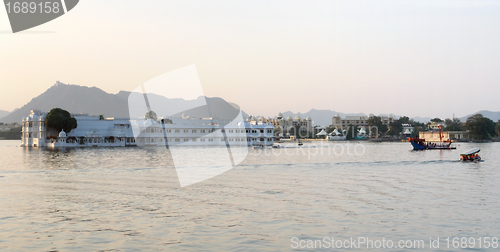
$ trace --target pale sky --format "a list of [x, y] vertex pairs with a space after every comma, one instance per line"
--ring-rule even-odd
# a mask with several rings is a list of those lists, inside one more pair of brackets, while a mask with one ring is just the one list
[[58, 80], [65, 83], [99, 87], [107, 92], [131, 91], [143, 83], [169, 71], [195, 64], [206, 96], [220, 97], [240, 105], [246, 113], [273, 116], [280, 111], [307, 112], [312, 108], [333, 110], [346, 113], [391, 113], [399, 115], [439, 117], [463, 116], [481, 110], [499, 111], [500, 57], [500, 1], [276, 1], [243, 1], [93, 0], [82, 0], [75, 8], [60, 18], [18, 34], [12, 34], [5, 9], [0, 8], [0, 109], [10, 111], [25, 104], [46, 90]]

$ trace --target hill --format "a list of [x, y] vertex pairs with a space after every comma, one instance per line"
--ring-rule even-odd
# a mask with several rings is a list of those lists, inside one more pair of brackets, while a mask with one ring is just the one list
[[128, 117], [127, 103], [125, 100], [115, 95], [107, 93], [96, 87], [87, 87], [75, 85], [67, 85], [57, 81], [53, 86], [40, 95], [34, 98], [29, 102], [20, 108], [14, 111], [8, 115], [0, 119], [0, 121], [7, 123], [15, 122], [19, 122], [28, 114], [31, 109], [35, 109], [47, 112], [54, 108], [60, 107], [72, 113], [87, 113], [93, 115], [98, 115], [102, 114], [106, 116], [124, 117]]
[[[76, 85], [70, 85], [59, 82], [58, 82], [43, 93], [33, 99], [25, 105], [0, 119], [1, 122], [8, 123], [16, 122], [20, 123], [23, 117], [27, 116], [32, 109], [35, 109], [47, 112], [54, 108], [62, 108], [72, 113], [86, 113], [90, 115], [103, 115], [106, 117], [129, 118], [128, 103], [128, 97], [131, 93], [123, 90], [116, 94], [110, 94], [96, 87], [88, 87]], [[175, 99], [177, 98], [170, 99], [160, 95], [152, 94], [147, 94], [150, 104], [155, 104], [153, 110], [160, 116], [167, 116], [176, 114], [180, 115], [184, 114], [193, 117], [207, 117], [209, 113], [203, 113], [202, 108], [197, 108], [196, 104], [200, 104], [199, 100], [204, 97], [193, 100]], [[206, 98], [207, 103], [211, 106], [211, 111], [219, 111], [211, 113], [215, 116], [221, 115], [225, 113], [231, 114], [229, 109], [235, 107], [221, 98]]]
[[499, 120], [500, 120], [500, 112], [494, 112], [486, 110], [482, 110], [477, 112], [460, 118], [460, 119], [462, 122], [466, 122], [468, 118], [474, 115], [475, 114], [479, 114], [479, 113], [483, 115], [483, 116], [488, 118], [496, 122]]
[[7, 116], [10, 112], [2, 110], [0, 110], [0, 119], [4, 117], [5, 116]]

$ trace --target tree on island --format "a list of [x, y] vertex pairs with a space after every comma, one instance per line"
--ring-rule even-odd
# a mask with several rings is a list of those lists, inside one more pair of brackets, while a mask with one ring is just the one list
[[276, 127], [274, 130], [274, 135], [275, 137], [279, 137], [280, 133], [282, 133], [282, 128], [280, 127]]
[[153, 111], [152, 110], [148, 111], [145, 115], [145, 120], [152, 119], [153, 121], [157, 121], [157, 114]]
[[444, 130], [447, 131], [458, 131], [462, 130], [462, 124], [460, 120], [461, 119], [455, 118], [451, 119], [447, 118], [444, 122], [445, 125]]
[[[391, 135], [395, 136], [400, 134], [403, 130], [403, 124], [408, 124], [414, 127], [414, 134], [413, 132], [412, 136], [418, 136], [418, 132], [422, 131], [425, 125], [423, 123], [413, 120], [406, 116], [402, 116], [397, 120], [393, 121], [389, 126], [390, 130], [388, 132], [389, 135]], [[417, 133], [416, 131], [415, 133], [415, 129], [418, 129]], [[437, 119], [441, 120], [438, 118], [437, 118]]]
[[441, 119], [436, 117], [436, 118], [431, 119], [430, 121], [433, 122], [437, 123], [441, 123], [444, 121]]
[[354, 139], [355, 135], [356, 137], [357, 132], [356, 128], [351, 123], [348, 127], [347, 135], [346, 136], [346, 140], [349, 140]]
[[390, 124], [390, 129], [388, 133], [390, 135], [395, 136], [399, 136], [402, 131], [403, 131], [403, 127], [402, 124], [411, 124], [412, 121], [411, 121], [409, 117], [405, 116], [403, 116], [398, 119], [399, 120], [395, 120], [391, 123]]
[[497, 136], [500, 136], [500, 120], [498, 120], [496, 124], [496, 132]]
[[[381, 134], [385, 134], [388, 130], [388, 126], [382, 123], [382, 121], [381, 117], [375, 116], [368, 118], [367, 122], [369, 127], [370, 127], [369, 132], [372, 133], [372, 127], [376, 127], [377, 131]], [[374, 137], [378, 137], [378, 134], [377, 136]]]
[[72, 117], [71, 116], [69, 112], [60, 108], [53, 108], [47, 115], [45, 119], [45, 124], [48, 129], [53, 129], [57, 131], [58, 132], [60, 132], [64, 130], [65, 133], [68, 133], [73, 129], [77, 128], [78, 124], [76, 119]]
[[289, 130], [289, 134], [294, 136], [296, 140], [300, 138], [300, 126], [298, 125], [294, 125], [296, 126], [292, 126]]
[[467, 119], [466, 123], [466, 127], [469, 131], [470, 134], [472, 138], [476, 139], [481, 140], [489, 139], [496, 135], [497, 133], [495, 129], [497, 125], [495, 122], [488, 118], [483, 116], [482, 114], [475, 114]]

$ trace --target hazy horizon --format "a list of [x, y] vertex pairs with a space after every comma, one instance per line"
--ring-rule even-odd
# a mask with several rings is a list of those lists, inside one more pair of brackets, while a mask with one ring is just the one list
[[0, 64], [1, 88], [0, 109], [10, 111], [22, 106], [58, 81], [84, 86], [95, 86], [109, 93], [134, 90], [139, 85], [159, 75], [195, 63], [205, 96], [218, 97], [238, 104], [249, 114], [268, 116], [287, 111], [304, 113], [312, 109], [338, 111], [344, 113], [386, 114], [405, 115], [412, 117], [460, 117], [482, 110], [498, 111], [500, 106], [497, 84], [500, 76], [500, 49], [499, 20], [500, 2], [490, 1], [365, 1], [353, 2], [331, 1], [301, 2], [269, 1], [238, 2], [228, 1], [95, 1], [87, 0], [79, 3], [72, 11], [57, 19], [24, 32], [12, 34], [6, 13], [0, 10], [0, 36], [2, 60]]

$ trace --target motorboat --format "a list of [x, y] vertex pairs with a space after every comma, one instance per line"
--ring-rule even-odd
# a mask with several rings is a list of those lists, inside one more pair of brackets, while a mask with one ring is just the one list
[[461, 161], [466, 162], [477, 162], [481, 161], [481, 157], [477, 154], [481, 151], [480, 150], [479, 148], [474, 148], [462, 154], [460, 154], [461, 158]]

